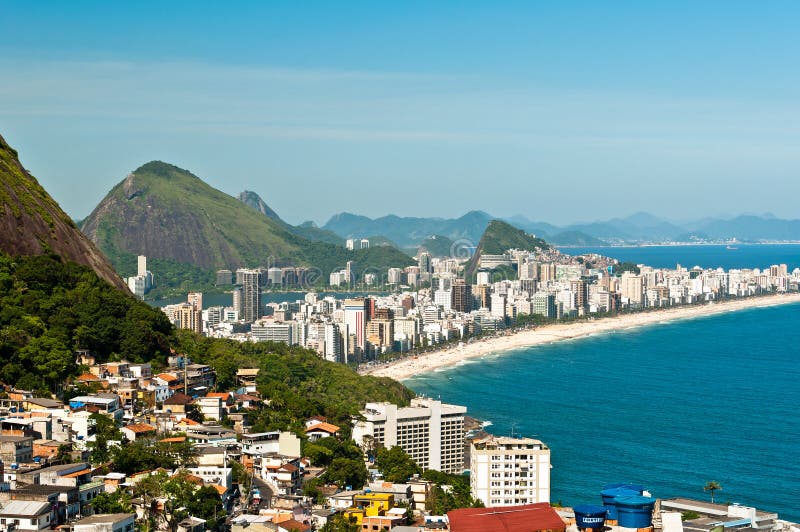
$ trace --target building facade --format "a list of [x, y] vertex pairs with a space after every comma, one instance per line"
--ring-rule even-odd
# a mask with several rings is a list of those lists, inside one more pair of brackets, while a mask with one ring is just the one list
[[470, 475], [471, 493], [473, 497], [482, 501], [486, 507], [525, 505], [550, 501], [550, 449], [541, 441], [529, 438], [515, 438], [490, 436], [470, 443]]
[[364, 419], [355, 423], [352, 434], [355, 441], [361, 446], [381, 445], [387, 448], [399, 446], [424, 470], [432, 469], [448, 473], [458, 474], [462, 472], [464, 467], [464, 417], [467, 407], [447, 404], [432, 399], [414, 398], [409, 407], [401, 407], [388, 403], [368, 403], [362, 413]]

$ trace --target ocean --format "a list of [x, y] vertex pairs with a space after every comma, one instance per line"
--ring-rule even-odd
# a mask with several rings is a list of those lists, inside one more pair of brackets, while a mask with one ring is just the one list
[[[778, 512], [782, 518], [800, 522], [797, 497], [800, 492], [800, 328], [800, 303], [731, 313], [697, 319], [677, 321], [490, 355], [405, 381], [416, 392], [468, 407], [468, 414], [491, 423], [486, 429], [495, 434], [536, 437], [544, 441], [552, 451], [552, 501], [571, 505], [600, 502], [599, 493], [605, 483], [628, 482], [645, 485], [656, 497], [687, 497], [710, 500], [702, 486], [712, 479], [720, 482], [724, 488], [715, 494], [717, 502], [733, 502]], [[662, 266], [667, 264], [648, 258], [648, 253], [662, 261], [672, 251], [670, 263], [720, 265], [724, 267], [767, 266], [778, 262], [800, 267], [800, 246], [751, 246], [757, 249], [717, 250], [717, 255], [709, 254], [708, 246], [672, 246], [665, 248], [606, 248], [606, 255]], [[727, 253], [747, 252], [748, 264], [733, 263]], [[617, 252], [624, 249], [636, 250], [626, 257]], [[706, 254], [715, 261], [700, 262]]]

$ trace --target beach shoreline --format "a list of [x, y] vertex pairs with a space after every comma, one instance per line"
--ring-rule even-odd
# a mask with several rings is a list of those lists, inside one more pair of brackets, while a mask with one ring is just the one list
[[796, 303], [800, 303], [800, 293], [791, 293], [733, 299], [697, 305], [686, 305], [567, 323], [556, 323], [462, 344], [403, 358], [388, 363], [359, 368], [359, 374], [390, 378], [401, 381], [442, 368], [453, 366], [461, 361], [494, 353], [502, 353], [555, 342], [586, 337], [601, 333], [617, 330], [635, 328], [686, 319], [695, 319], [729, 312]]

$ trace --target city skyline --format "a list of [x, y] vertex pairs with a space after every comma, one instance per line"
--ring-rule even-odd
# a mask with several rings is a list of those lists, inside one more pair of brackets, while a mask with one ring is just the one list
[[[254, 189], [291, 224], [311, 219], [321, 223], [342, 210], [375, 217], [390, 213], [406, 216], [456, 216], [477, 208], [500, 216], [518, 214], [555, 223], [602, 219], [643, 211], [672, 219], [770, 212], [781, 218], [798, 218], [792, 198], [800, 189], [796, 149], [800, 108], [792, 89], [797, 81], [792, 52], [800, 43], [791, 23], [799, 8], [788, 2], [754, 6], [740, 3], [594, 6], [508, 3], [502, 6], [405, 4], [401, 6], [244, 4], [221, 14], [212, 4], [131, 6], [125, 5], [8, 2], [0, 25], [0, 61], [5, 81], [0, 102], [0, 126], [32, 172], [74, 218], [84, 218], [114, 183], [148, 160], [162, 160], [184, 167], [231, 194]], [[385, 207], [386, 190], [392, 191], [393, 208]], [[311, 192], [297, 195], [294, 183]]]

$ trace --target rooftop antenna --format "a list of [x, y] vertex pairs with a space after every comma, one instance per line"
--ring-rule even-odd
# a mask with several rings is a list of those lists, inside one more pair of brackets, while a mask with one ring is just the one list
[[514, 438], [515, 436], [515, 428], [516, 424], [517, 423], [513, 422], [511, 424], [511, 438]]

